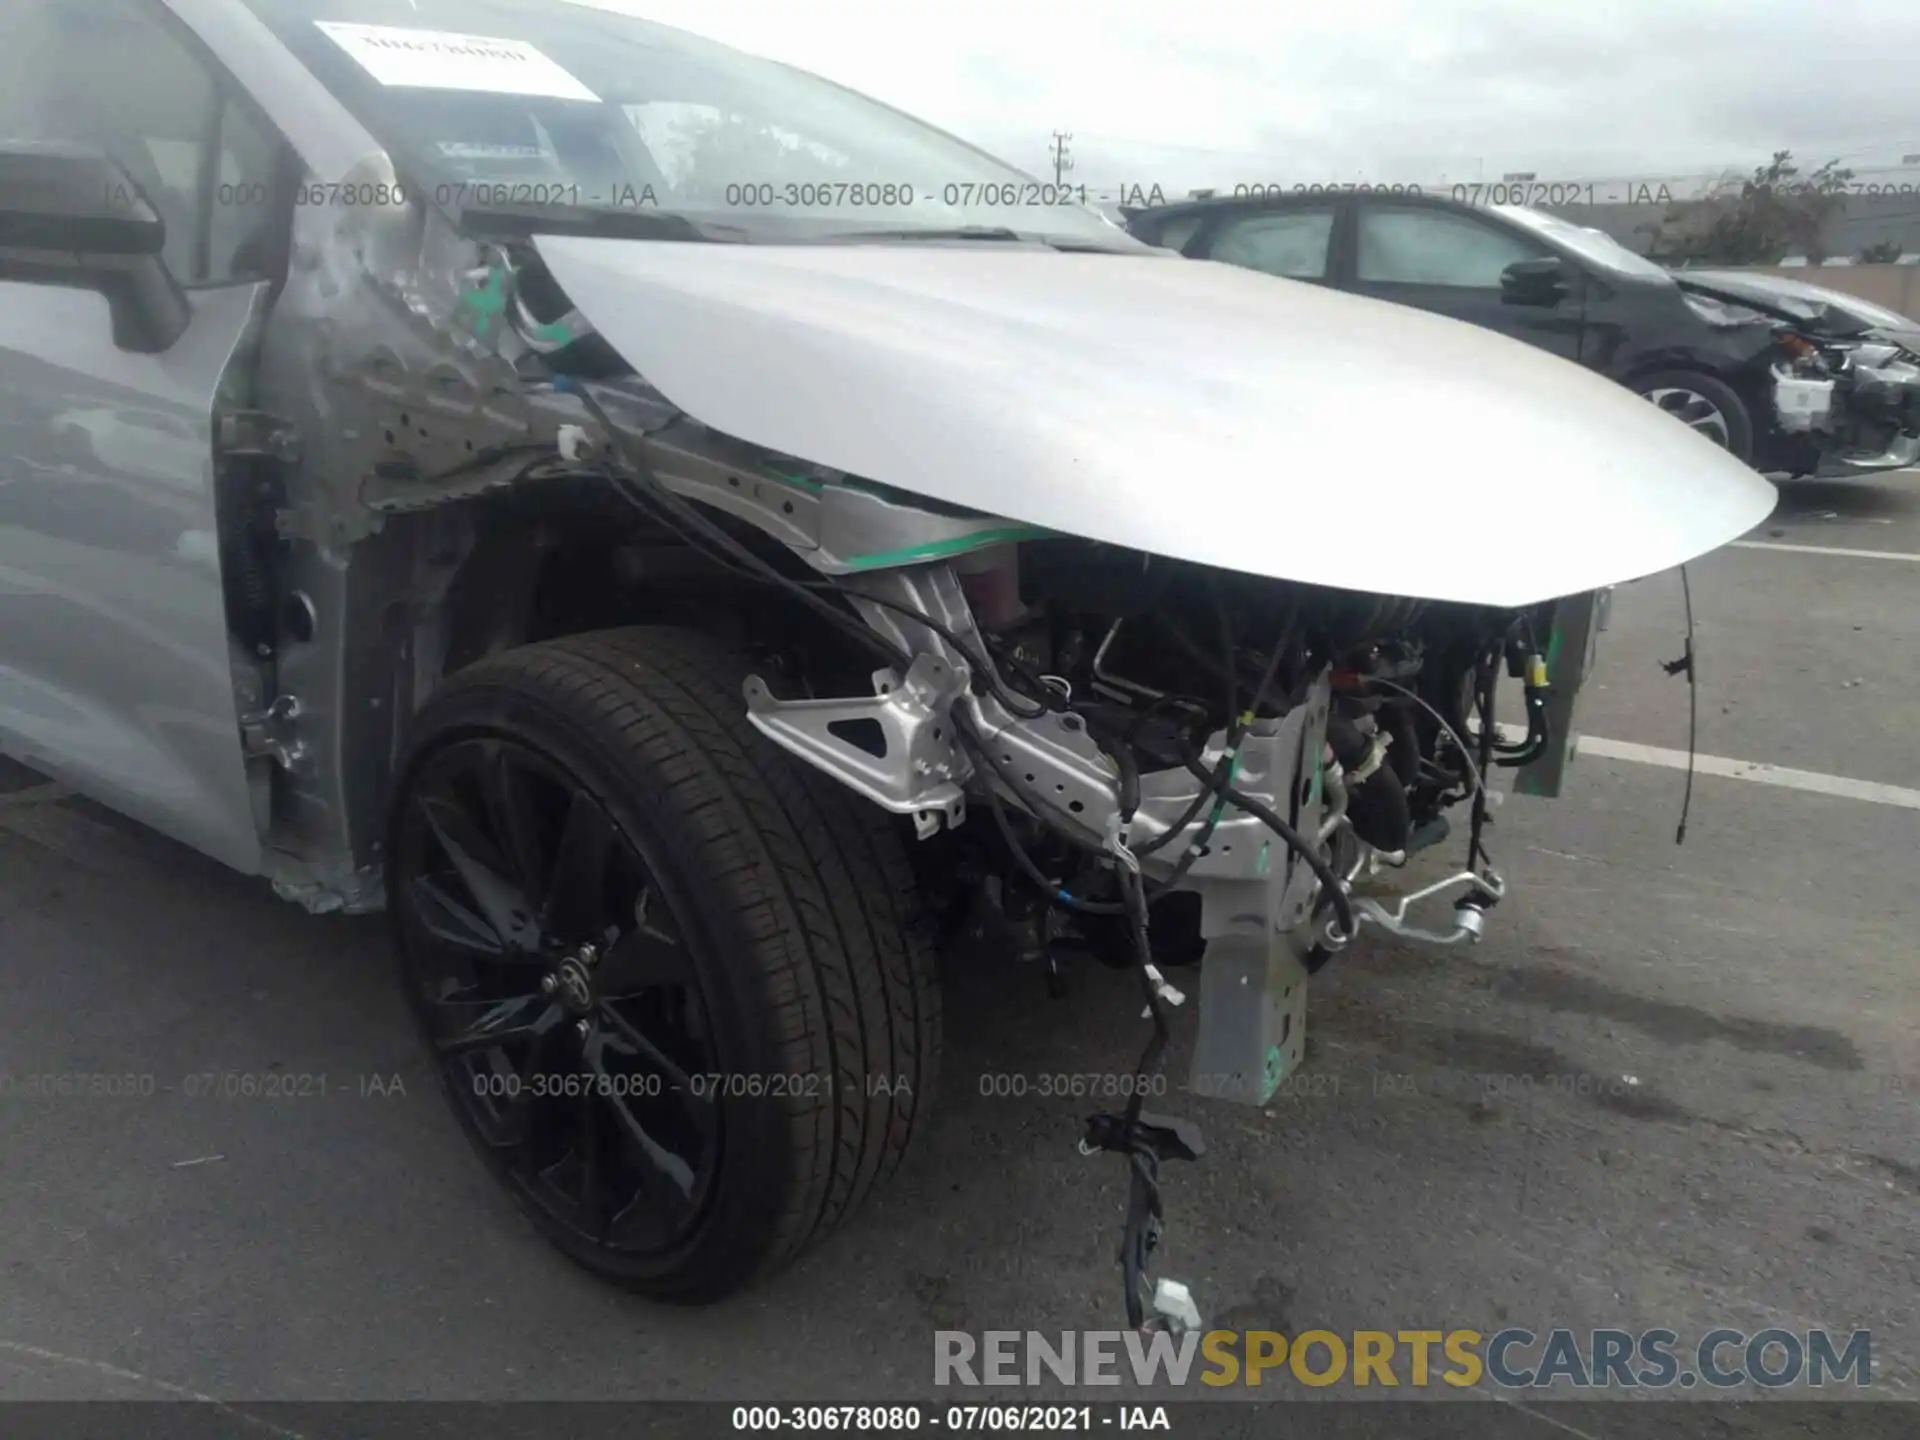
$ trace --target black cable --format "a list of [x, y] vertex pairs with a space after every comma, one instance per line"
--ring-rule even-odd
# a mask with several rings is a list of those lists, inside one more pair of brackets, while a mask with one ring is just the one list
[[1138, 871], [1122, 865], [1120, 877], [1134, 938], [1140, 978], [1154, 1025], [1153, 1034], [1134, 1071], [1141, 1083], [1136, 1085], [1125, 1112], [1127, 1127], [1131, 1130], [1139, 1121], [1148, 1087], [1147, 1083], [1161, 1062], [1171, 1037], [1171, 1030], [1166, 1003], [1152, 977], [1152, 951], [1148, 932], [1149, 915], [1143, 878]]
[[[1264, 702], [1293, 634], [1292, 616], [1274, 648], [1247, 710], [1238, 714], [1229, 708], [1229, 724], [1224, 752], [1219, 765], [1230, 768], [1235, 764], [1246, 732]], [[1159, 888], [1162, 893], [1186, 874], [1211, 839], [1221, 817], [1223, 807], [1217, 806], [1200, 835], [1195, 836], [1170, 876]], [[1206, 803], [1209, 792], [1203, 790], [1169, 829], [1135, 850], [1136, 855], [1144, 856], [1156, 853], [1170, 843], [1192, 823]], [[1229, 679], [1229, 701], [1238, 698]], [[1229, 669], [1232, 662], [1229, 643]]]
[[[1183, 831], [1212, 795], [1217, 803], [1203, 831], [1195, 837], [1171, 872], [1148, 892], [1142, 884], [1142, 895], [1152, 900], [1172, 891], [1202, 855], [1229, 801], [1257, 816], [1310, 864], [1319, 879], [1333, 890], [1343, 929], [1349, 937], [1357, 933], [1350, 905], [1330, 867], [1307, 848], [1304, 839], [1274, 811], [1231, 787], [1231, 772], [1244, 731], [1275, 677], [1285, 650], [1284, 637], [1271, 656], [1249, 710], [1234, 718], [1228, 748], [1212, 771], [1207, 769], [1191, 751], [1181, 756], [1185, 766], [1205, 783], [1177, 825], [1134, 853], [1151, 854]], [[997, 827], [1017, 866], [1052, 902], [1079, 913], [1111, 915], [1128, 913], [1124, 903], [1089, 901], [1072, 895], [1041, 870], [1018, 837], [992, 780], [997, 776], [1020, 798], [1034, 818], [1073, 845], [1106, 859], [1107, 851], [1053, 820], [1046, 804], [1013, 775], [994, 764], [986, 737], [975, 732], [971, 718], [955, 711], [956, 735], [980, 763], [989, 803]]]
[[1130, 824], [1138, 810], [1141, 799], [1141, 778], [1138, 763], [1132, 747], [1124, 741], [1115, 740], [1113, 752], [1119, 771], [1117, 792], [1119, 817], [1123, 827]]
[[[1205, 853], [1224, 813], [1225, 803], [1216, 796], [1214, 809], [1198, 834], [1193, 837], [1168, 875], [1156, 888], [1155, 895], [1164, 894], [1178, 884]], [[1230, 727], [1224, 752], [1211, 773], [1231, 783], [1250, 716], [1254, 713], [1251, 709], [1235, 719]], [[1181, 833], [1206, 803], [1210, 791], [1204, 789], [1188, 807], [1174, 826], [1136, 851], [1136, 855], [1153, 854]], [[1271, 663], [1255, 696], [1254, 709], [1259, 705], [1277, 667], [1278, 648], [1275, 663]]]
[[[793, 582], [805, 588], [830, 590], [835, 593], [852, 595], [858, 599], [901, 613], [939, 635], [953, 645], [977, 672], [985, 675], [997, 698], [1020, 718], [1033, 719], [1061, 707], [1052, 703], [1053, 691], [1042, 683], [1040, 687], [1048, 698], [1042, 699], [1021, 694], [1007, 685], [994, 663], [984, 637], [982, 649], [977, 651], [950, 628], [909, 605], [858, 591], [849, 592], [830, 582]], [[1027, 705], [1035, 705], [1034, 710], [1023, 709]]]
[[1046, 806], [1016, 778], [995, 766], [986, 740], [974, 731], [971, 718], [958, 708], [953, 712], [956, 738], [973, 753], [981, 768], [983, 787], [997, 827], [1016, 864], [1051, 902], [1075, 912], [1104, 915], [1126, 914], [1124, 903], [1088, 901], [1072, 895], [1041, 870], [1014, 830], [993, 780], [998, 777], [1021, 798], [1035, 819], [1077, 847], [1104, 857], [1107, 852], [1052, 820]]
[[1168, 1008], [1153, 977], [1147, 901], [1139, 871], [1123, 866], [1120, 876], [1135, 944], [1138, 974], [1154, 1029], [1135, 1068], [1135, 1082], [1124, 1113], [1124, 1125], [1129, 1144], [1129, 1200], [1121, 1257], [1129, 1326], [1137, 1330], [1144, 1322], [1143, 1282], [1163, 1213], [1158, 1190], [1158, 1154], [1144, 1142], [1138, 1131], [1147, 1092], [1163, 1061], [1172, 1036]]
[[1186, 766], [1220, 795], [1259, 819], [1308, 865], [1326, 888], [1333, 902], [1346, 937], [1350, 939], [1357, 934], [1357, 925], [1349, 899], [1338, 877], [1329, 865], [1289, 823], [1268, 806], [1236, 789], [1222, 777], [1215, 778], [1194, 756], [1185, 759]]
[[631, 475], [608, 470], [602, 472], [617, 491], [660, 519], [664, 510], [672, 520], [663, 520], [671, 528], [673, 519], [696, 531], [736, 562], [733, 568], [776, 588], [789, 591], [856, 642], [905, 671], [912, 658], [855, 617], [821, 599], [813, 590], [785, 575], [699, 512], [698, 508], [669, 491], [647, 470], [622, 457]]
[[606, 433], [608, 444], [627, 474], [604, 468], [601, 472], [620, 494], [673, 528], [662, 512], [699, 534], [763, 582], [787, 590], [864, 647], [889, 659], [904, 670], [912, 659], [855, 617], [822, 599], [809, 588], [787, 576], [715, 523], [701, 510], [666, 487], [642, 459], [628, 450], [623, 435], [596, 399], [579, 383], [562, 376], [565, 384], [556, 383], [556, 388], [577, 398]]
[[[1185, 810], [1165, 832], [1135, 849], [1136, 855], [1145, 856], [1157, 853], [1181, 834], [1193, 823], [1212, 796], [1210, 791], [1202, 789]], [[1209, 826], [1205, 836], [1195, 838], [1202, 844], [1210, 834], [1213, 827]]]
[[1677, 826], [1675, 840], [1676, 846], [1684, 843], [1693, 790], [1697, 743], [1698, 689], [1694, 618], [1690, 592], [1690, 582], [1686, 566], [1681, 564], [1679, 571], [1682, 583], [1686, 622], [1685, 648], [1679, 661], [1663, 662], [1663, 669], [1670, 675], [1685, 672], [1688, 678], [1689, 710], [1688, 739], [1688, 763], [1681, 816]]
[[1546, 699], [1544, 693], [1528, 687], [1525, 698], [1528, 716], [1528, 732], [1525, 741], [1510, 745], [1496, 743], [1493, 764], [1503, 768], [1520, 768], [1532, 763], [1546, 753], [1552, 741], [1552, 727], [1546, 711]]
[[1492, 861], [1483, 844], [1483, 836], [1487, 821], [1489, 801], [1485, 777], [1490, 773], [1494, 757], [1494, 689], [1497, 652], [1483, 652], [1475, 665], [1476, 705], [1480, 720], [1478, 767], [1480, 782], [1475, 792], [1471, 814], [1467, 866], [1472, 871], [1482, 860], [1491, 868]]
[[[1125, 903], [1087, 900], [1073, 895], [1041, 870], [1019, 838], [992, 781], [996, 776], [1015, 792], [1035, 820], [1067, 842], [1102, 859], [1110, 858], [1109, 852], [1053, 819], [1050, 807], [1013, 774], [994, 765], [986, 739], [975, 731], [970, 717], [955, 710], [955, 735], [978, 761], [995, 824], [1019, 868], [1055, 903], [1069, 910], [1093, 915], [1121, 915], [1127, 913]], [[1205, 837], [1211, 834], [1223, 804], [1210, 819], [1207, 829], [1185, 853], [1166, 878], [1153, 885], [1147, 898], [1157, 899], [1174, 889], [1201, 855]], [[1197, 799], [1202, 803], [1214, 792], [1210, 784], [1218, 776], [1191, 758], [1188, 766], [1210, 783]], [[1224, 771], [1229, 763], [1224, 756], [1216, 770]]]

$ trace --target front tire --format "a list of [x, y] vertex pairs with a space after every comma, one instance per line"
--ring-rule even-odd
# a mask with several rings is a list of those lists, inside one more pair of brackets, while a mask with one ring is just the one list
[[939, 1055], [939, 995], [907, 857], [894, 819], [791, 760], [745, 721], [743, 658], [690, 631], [644, 628], [582, 635], [506, 652], [459, 672], [419, 712], [399, 778], [388, 840], [388, 901], [407, 992], [465, 1132], [522, 1209], [557, 1247], [593, 1272], [661, 1300], [715, 1300], [782, 1265], [829, 1232], [895, 1171], [931, 1104]]
[[1633, 381], [1634, 392], [1728, 451], [1736, 458], [1751, 464], [1754, 453], [1754, 425], [1749, 408], [1739, 394], [1721, 380], [1699, 371], [1661, 371]]

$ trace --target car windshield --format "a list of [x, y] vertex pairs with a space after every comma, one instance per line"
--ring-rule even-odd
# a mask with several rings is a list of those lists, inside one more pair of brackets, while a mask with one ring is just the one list
[[393, 155], [400, 173], [448, 209], [656, 210], [724, 224], [755, 238], [807, 238], [874, 230], [902, 240], [928, 232], [979, 230], [1126, 251], [1147, 250], [1083, 203], [1082, 187], [1045, 184], [950, 135], [818, 76], [635, 17], [567, 0], [246, 0], [247, 4]]
[[1491, 210], [1595, 264], [1617, 272], [1646, 277], [1669, 278], [1669, 271], [1631, 251], [1602, 231], [1576, 225], [1557, 216], [1529, 207], [1496, 204]]

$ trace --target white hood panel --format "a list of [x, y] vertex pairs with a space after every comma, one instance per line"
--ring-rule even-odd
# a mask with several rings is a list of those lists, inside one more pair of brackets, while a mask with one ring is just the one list
[[743, 440], [937, 500], [1164, 556], [1298, 582], [1511, 607], [1615, 583], [1675, 566], [1738, 536], [1771, 513], [1775, 487], [1686, 427], [1610, 381], [1516, 341], [1429, 314], [1210, 262], [971, 245], [748, 246], [543, 236], [536, 243], [557, 281], [610, 344], [674, 404], [699, 421]]

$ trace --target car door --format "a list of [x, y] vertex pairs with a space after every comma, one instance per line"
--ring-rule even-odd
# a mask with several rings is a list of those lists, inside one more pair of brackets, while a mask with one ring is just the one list
[[1284, 278], [1326, 285], [1331, 281], [1339, 203], [1331, 198], [1325, 202], [1246, 211], [1232, 210], [1216, 218], [1186, 251], [1190, 257], [1216, 260]]
[[166, 224], [165, 266], [186, 293], [186, 327], [156, 354], [119, 344], [104, 293], [67, 284], [0, 278], [0, 747], [102, 802], [243, 870], [257, 870], [261, 852], [243, 756], [223, 583], [214, 437], [218, 415], [245, 401], [246, 351], [265, 301], [281, 151], [277, 137], [156, 5], [146, 0], [8, 0], [10, 44], [0, 67], [0, 141], [79, 143], [107, 150]]
[[1458, 208], [1357, 198], [1353, 203], [1352, 290], [1359, 294], [1427, 310], [1506, 334], [1570, 359], [1579, 359], [1582, 321], [1581, 273], [1569, 265], [1565, 291], [1556, 301], [1519, 303], [1503, 287], [1502, 276], [1513, 263], [1551, 258], [1557, 253], [1536, 238], [1498, 220]]

